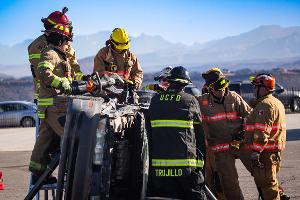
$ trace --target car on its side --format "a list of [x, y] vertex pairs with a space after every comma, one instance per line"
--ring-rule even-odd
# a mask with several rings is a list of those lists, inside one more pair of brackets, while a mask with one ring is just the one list
[[35, 118], [37, 110], [37, 108], [35, 104], [30, 102], [24, 101], [3, 101], [5, 102], [0, 102], [0, 127], [23, 126], [21, 127], [34, 127], [35, 125]]
[[[277, 98], [284, 104], [285, 108], [289, 109], [293, 112], [300, 112], [300, 91], [296, 90], [288, 90], [284, 88], [284, 87], [277, 83], [276, 82], [275, 88], [275, 92], [274, 90], [273, 95]], [[252, 99], [254, 98], [253, 89], [253, 87], [250, 81], [234, 81], [236, 82], [231, 82], [229, 85], [229, 89], [236, 92], [242, 96], [244, 100], [248, 102]]]

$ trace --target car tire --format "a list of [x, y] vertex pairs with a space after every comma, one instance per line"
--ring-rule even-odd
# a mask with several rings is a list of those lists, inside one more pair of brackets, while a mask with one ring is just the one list
[[300, 112], [300, 98], [295, 97], [295, 98], [292, 99], [291, 103], [290, 108], [292, 112]]
[[21, 126], [24, 127], [34, 127], [35, 125], [35, 120], [33, 118], [29, 117], [24, 117], [21, 121]]

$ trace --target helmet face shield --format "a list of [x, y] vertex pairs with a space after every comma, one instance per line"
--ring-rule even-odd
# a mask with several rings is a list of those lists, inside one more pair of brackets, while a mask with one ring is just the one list
[[44, 31], [48, 33], [52, 34], [50, 33], [55, 33], [63, 36], [65, 42], [66, 41], [72, 41], [73, 34], [70, 29], [67, 25], [59, 24], [54, 25], [50, 30], [48, 30]]
[[129, 49], [130, 45], [129, 42], [131, 41], [129, 41], [125, 43], [120, 43], [113, 40], [111, 40], [114, 46], [117, 50], [125, 50]]
[[160, 81], [161, 79], [165, 79], [169, 76], [171, 69], [172, 71], [172, 66], [167, 66], [169, 67], [165, 67], [160, 73], [159, 76], [154, 77], [155, 82], [156, 81]]
[[213, 83], [208, 86], [216, 91], [220, 91], [226, 89], [229, 85], [229, 80], [228, 80], [223, 77], [220, 78], [220, 79]]

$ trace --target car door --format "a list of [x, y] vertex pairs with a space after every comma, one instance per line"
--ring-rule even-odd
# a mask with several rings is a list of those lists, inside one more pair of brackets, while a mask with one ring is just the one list
[[20, 121], [22, 117], [22, 113], [20, 111], [20, 104], [18, 103], [9, 103], [11, 104], [7, 104], [6, 109], [7, 109], [6, 112], [6, 118], [8, 126], [18, 126], [20, 125]]
[[3, 125], [6, 126], [10, 126], [14, 125], [15, 122], [13, 114], [13, 105], [12, 103], [8, 103], [6, 104], [2, 104], [2, 108], [4, 112], [3, 113]]

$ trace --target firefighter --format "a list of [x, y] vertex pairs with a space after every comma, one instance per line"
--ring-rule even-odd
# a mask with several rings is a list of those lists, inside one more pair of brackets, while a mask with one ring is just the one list
[[242, 130], [243, 119], [250, 113], [251, 107], [236, 93], [228, 90], [229, 82], [218, 68], [213, 68], [202, 74], [202, 76], [205, 80], [205, 83], [208, 87], [208, 93], [204, 93], [199, 99], [200, 107], [202, 115], [203, 125], [205, 129], [208, 147], [206, 159], [207, 163], [205, 167], [206, 175], [206, 182], [219, 199], [244, 199], [242, 192], [239, 185], [237, 171], [235, 165], [235, 160], [238, 156], [239, 152], [239, 147], [235, 145], [234, 138], [239, 135]]
[[[36, 104], [39, 94], [39, 80], [37, 71], [37, 67], [41, 56], [41, 52], [48, 47], [48, 43], [47, 39], [49, 35], [48, 31], [55, 25], [58, 24], [69, 25], [72, 30], [71, 23], [66, 15], [67, 10], [68, 11], [67, 7], [63, 7], [62, 11], [57, 11], [53, 12], [46, 18], [42, 18], [41, 21], [43, 22], [46, 32], [45, 32], [33, 41], [28, 47], [29, 61], [31, 65], [30, 66], [33, 78], [34, 86], [34, 100]], [[76, 80], [80, 80], [84, 77], [81, 71], [75, 55], [75, 52], [71, 45], [68, 45], [68, 47], [65, 52], [71, 66], [72, 73], [73, 73]]]
[[[39, 109], [43, 113], [39, 133], [39, 135], [33, 149], [29, 166], [29, 170], [33, 173], [32, 179], [33, 185], [46, 168], [50, 160], [49, 154], [59, 150], [60, 138], [63, 135], [66, 111], [66, 98], [62, 96], [58, 96], [59, 93], [68, 94], [71, 92], [71, 81], [75, 78], [71, 71], [71, 66], [68, 58], [66, 52], [69, 46], [69, 42], [72, 41], [72, 36], [68, 25], [60, 24], [56, 24], [49, 30], [45, 30], [48, 34], [47, 38], [48, 46], [42, 53], [38, 64], [37, 73], [40, 81], [39, 102], [38, 101]], [[52, 183], [56, 181], [56, 177], [51, 177], [44, 181], [46, 183]]]
[[166, 91], [169, 85], [169, 82], [167, 81], [167, 77], [172, 69], [172, 66], [167, 66], [169, 67], [165, 67], [160, 73], [159, 76], [154, 77], [154, 80], [159, 82], [156, 84], [150, 84], [146, 86], [143, 87], [143, 90], [152, 90], [158, 92]]
[[137, 57], [129, 50], [130, 44], [129, 36], [127, 32], [124, 28], [115, 28], [110, 35], [110, 39], [106, 42], [106, 46], [100, 49], [94, 59], [94, 67], [93, 72], [100, 72], [100, 74], [111, 73], [116, 73], [122, 77], [126, 81], [128, 80], [133, 82], [137, 90], [141, 85], [143, 77], [143, 72], [138, 61]]
[[184, 87], [191, 82], [189, 75], [184, 67], [179, 66], [172, 69], [167, 79], [170, 85], [166, 91], [156, 94], [152, 99], [149, 110], [149, 116], [151, 125], [150, 132], [150, 157], [151, 161], [150, 174], [150, 182], [149, 190], [150, 196], [191, 200], [198, 199], [206, 199], [203, 189], [204, 185], [204, 178], [201, 172], [204, 163], [202, 155], [205, 148], [204, 141], [204, 134], [202, 129], [199, 105], [195, 97], [182, 91]]
[[[285, 110], [283, 104], [271, 94], [275, 89], [275, 77], [270, 74], [258, 74], [257, 76], [251, 78], [254, 89], [254, 93], [257, 100], [255, 103], [256, 105], [247, 119], [245, 130], [245, 144], [241, 147], [245, 150], [243, 156], [249, 166], [247, 167], [253, 176], [260, 195], [262, 199], [271, 200], [288, 199], [290, 198], [283, 193], [280, 198], [279, 184], [277, 179], [277, 175], [280, 168], [280, 164], [282, 159], [282, 151], [284, 150], [286, 141], [286, 133]], [[249, 155], [246, 158], [245, 155]]]
[[[210, 72], [214, 72], [215, 76], [217, 76], [217, 78], [220, 76], [224, 76], [224, 75], [220, 69], [216, 67], [214, 67], [212, 68], [206, 72], [202, 74], [208, 74]], [[202, 95], [206, 93], [209, 93], [209, 88], [207, 84], [204, 84], [201, 91]]]

